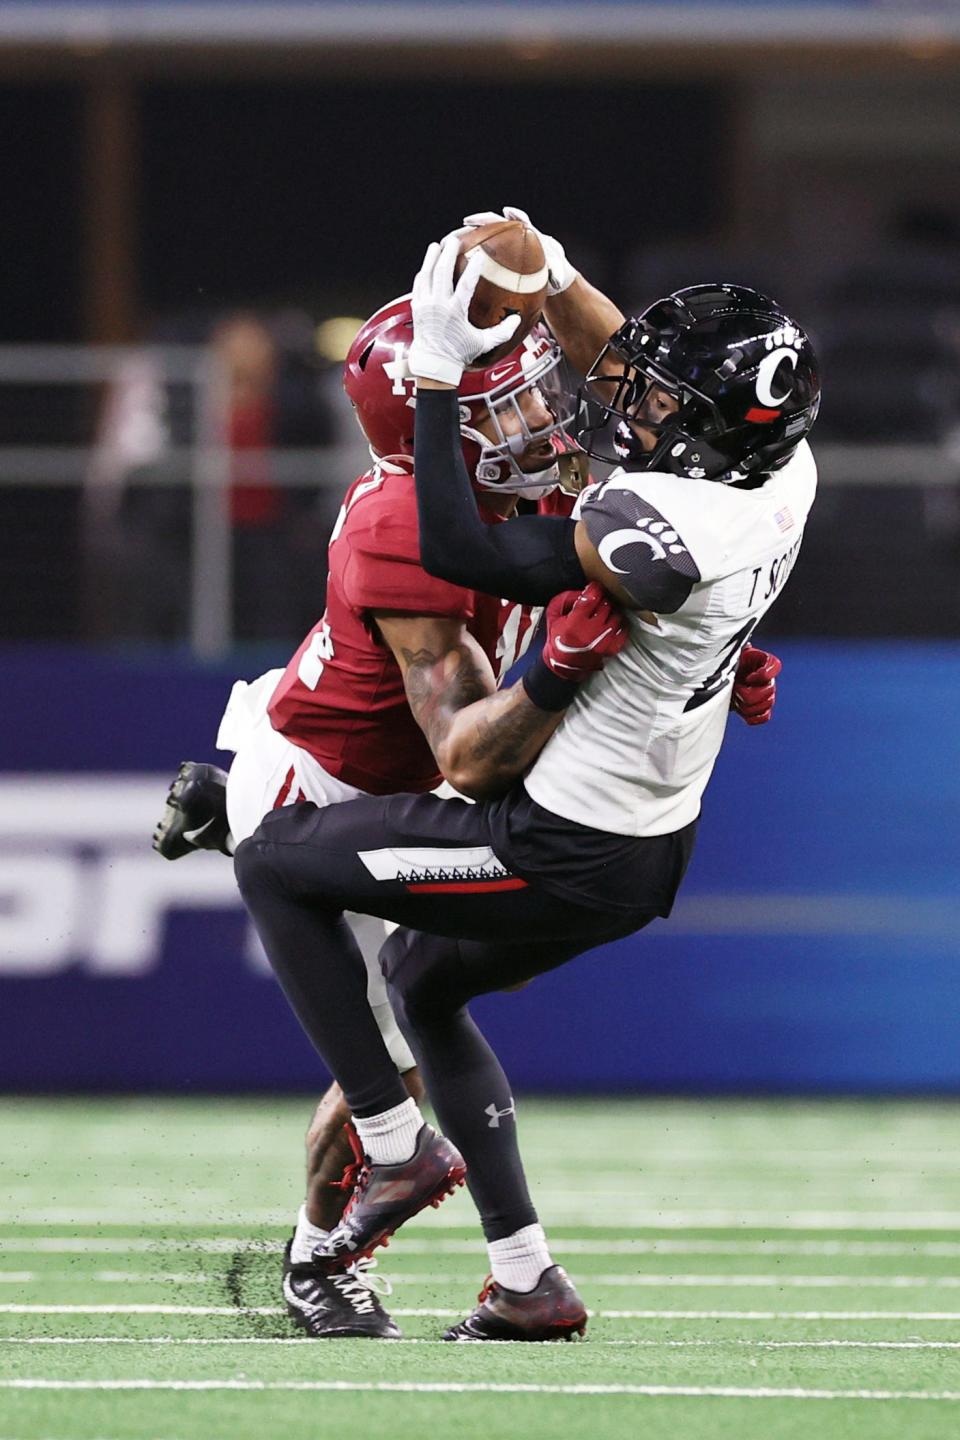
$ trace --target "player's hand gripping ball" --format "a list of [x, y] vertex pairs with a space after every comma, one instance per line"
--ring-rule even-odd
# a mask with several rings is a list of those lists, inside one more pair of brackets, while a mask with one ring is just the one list
[[526, 212], [518, 207], [504, 206], [502, 214], [494, 211], [481, 211], [465, 216], [462, 229], [456, 234], [467, 234], [471, 229], [509, 220], [518, 221], [534, 231], [542, 246], [548, 271], [547, 295], [554, 296], [565, 292], [578, 277], [579, 272], [569, 261], [559, 240], [535, 226]]
[[477, 326], [470, 318], [469, 312], [484, 264], [482, 252], [475, 247], [459, 279], [455, 280], [454, 271], [460, 256], [460, 240], [457, 234], [449, 234], [442, 242], [429, 245], [412, 287], [411, 302], [414, 335], [408, 358], [409, 370], [419, 380], [432, 380], [445, 385], [458, 386], [465, 367], [475, 364], [480, 356], [504, 346], [507, 354], [516, 346], [521, 320], [517, 313], [509, 314], [491, 328]]
[[479, 275], [468, 310], [468, 318], [475, 327], [486, 329], [497, 325], [512, 315], [520, 316], [520, 324], [509, 340], [493, 347], [474, 359], [469, 368], [484, 368], [496, 363], [516, 348], [540, 319], [549, 281], [549, 274], [543, 246], [537, 230], [521, 220], [496, 217], [491, 222], [472, 227], [460, 235], [460, 250], [454, 274], [458, 280], [471, 257], [476, 256]]

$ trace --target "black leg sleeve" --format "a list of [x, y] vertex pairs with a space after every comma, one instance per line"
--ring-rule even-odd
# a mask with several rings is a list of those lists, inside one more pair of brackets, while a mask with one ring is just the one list
[[343, 915], [316, 902], [307, 905], [293, 897], [278, 868], [262, 847], [248, 840], [240, 844], [234, 862], [239, 887], [279, 982], [304, 1031], [339, 1084], [353, 1114], [362, 1117], [380, 1113], [404, 1102], [409, 1095], [385, 1046], [367, 999], [367, 974], [360, 949]]
[[559, 946], [502, 947], [448, 940], [401, 928], [390, 937], [381, 950], [381, 961], [395, 1015], [414, 1053], [443, 1132], [455, 1143], [467, 1162], [467, 1181], [488, 1241], [504, 1238], [537, 1221], [520, 1156], [514, 1100], [503, 1067], [467, 1010], [465, 1000], [480, 992], [513, 984], [564, 962], [572, 954]]
[[[404, 926], [457, 940], [456, 969], [439, 969], [416, 997], [435, 1015], [453, 1016], [473, 995], [505, 987], [555, 966], [625, 931], [600, 912], [563, 900], [510, 874], [489, 848], [482, 807], [426, 795], [361, 798], [320, 809], [306, 802], [272, 812], [235, 853], [237, 881], [273, 966], [303, 1027], [343, 1089], [353, 1112], [363, 1118], [402, 1103], [407, 1097], [367, 1003], [365, 970], [359, 948], [341, 916], [344, 909], [393, 920]], [[435, 1104], [439, 1100], [444, 1064], [433, 1064]]]

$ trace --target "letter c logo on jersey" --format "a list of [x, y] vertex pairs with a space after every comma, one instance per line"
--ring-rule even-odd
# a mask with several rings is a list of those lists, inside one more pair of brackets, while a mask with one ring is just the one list
[[597, 548], [602, 561], [609, 569], [620, 574], [628, 574], [629, 570], [620, 567], [614, 563], [613, 556], [618, 550], [631, 544], [642, 543], [649, 547], [653, 561], [665, 559], [666, 550], [654, 536], [635, 529], [622, 529], [611, 532], [603, 538]]
[[775, 395], [772, 388], [774, 380], [781, 365], [786, 362], [790, 365], [791, 371], [795, 370], [798, 360], [798, 354], [793, 348], [781, 347], [766, 355], [759, 365], [756, 382], [756, 394], [759, 404], [767, 408], [779, 408], [792, 392], [793, 384], [789, 385], [783, 393]]

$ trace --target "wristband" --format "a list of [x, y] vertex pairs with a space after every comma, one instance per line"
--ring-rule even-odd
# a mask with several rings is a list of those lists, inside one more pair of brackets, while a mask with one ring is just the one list
[[410, 372], [416, 380], [422, 378], [459, 387], [463, 373], [463, 363], [453, 358], [428, 350], [424, 344], [418, 345], [416, 338], [410, 348], [407, 361]]
[[522, 677], [522, 683], [527, 696], [537, 708], [550, 712], [555, 712], [565, 709], [573, 700], [579, 688], [579, 682], [558, 677], [539, 656]]

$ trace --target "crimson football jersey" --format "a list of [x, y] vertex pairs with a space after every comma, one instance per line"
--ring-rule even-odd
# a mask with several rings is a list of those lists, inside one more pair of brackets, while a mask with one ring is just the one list
[[[372, 623], [371, 612], [379, 610], [462, 619], [489, 658], [498, 682], [530, 643], [541, 610], [469, 590], [428, 575], [421, 566], [415, 485], [411, 474], [379, 463], [349, 488], [330, 541], [326, 610], [289, 663], [267, 707], [273, 728], [314, 756], [329, 774], [372, 794], [431, 791], [443, 780], [432, 752], [408, 705], [400, 666]], [[556, 489], [537, 503], [539, 514], [570, 515], [575, 499]]]

